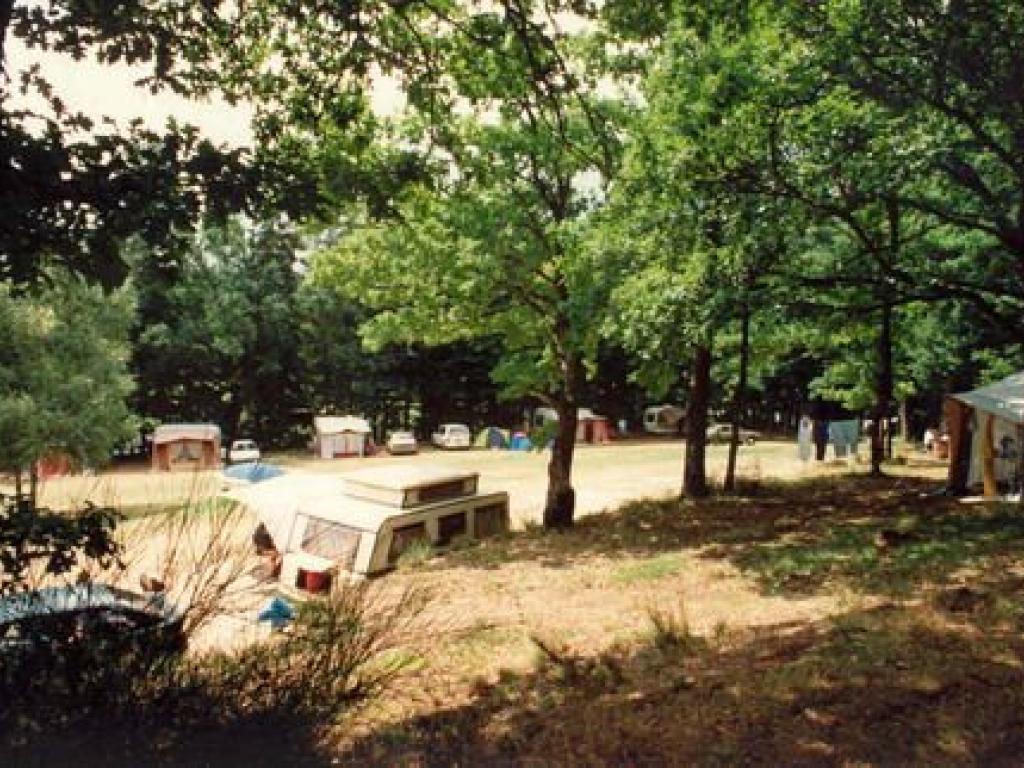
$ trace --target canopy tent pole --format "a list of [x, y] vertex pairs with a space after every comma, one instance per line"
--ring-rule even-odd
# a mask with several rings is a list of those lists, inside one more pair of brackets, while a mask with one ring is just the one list
[[998, 490], [995, 466], [995, 454], [993, 445], [994, 417], [990, 414], [985, 414], [982, 443], [982, 467], [983, 495], [987, 498], [993, 498], [998, 496]]

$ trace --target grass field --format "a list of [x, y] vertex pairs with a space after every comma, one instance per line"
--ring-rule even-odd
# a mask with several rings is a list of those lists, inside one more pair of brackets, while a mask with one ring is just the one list
[[[578, 514], [589, 514], [615, 508], [624, 502], [643, 497], [660, 498], [678, 493], [681, 482], [683, 443], [677, 440], [657, 441], [627, 441], [606, 446], [581, 445], [577, 450], [574, 469]], [[444, 452], [427, 449], [415, 456], [318, 460], [305, 453], [273, 454], [264, 459], [292, 471], [341, 474], [367, 466], [423, 463], [480, 472], [482, 492], [508, 490], [514, 523], [518, 526], [539, 521], [546, 484], [548, 454], [477, 450]], [[222, 482], [219, 472], [179, 473], [153, 472], [145, 464], [111, 468], [95, 475], [56, 478], [41, 484], [41, 504], [55, 508], [73, 508], [87, 499], [99, 505], [113, 505], [133, 517], [220, 493]], [[764, 442], [740, 448], [738, 467], [739, 476], [748, 480], [790, 479], [846, 472], [847, 464], [806, 464], [797, 460], [795, 443]], [[712, 482], [724, 476], [726, 445], [709, 446], [708, 471]]]
[[[679, 444], [642, 444], [580, 450], [576, 478], [584, 514], [572, 531], [551, 534], [531, 525], [502, 537], [419, 558], [376, 582], [386, 592], [425, 588], [433, 596], [417, 638], [403, 651], [413, 663], [394, 689], [338, 724], [297, 722], [284, 711], [272, 721], [179, 733], [166, 727], [136, 735], [130, 751], [113, 749], [104, 731], [78, 733], [57, 747], [44, 738], [24, 764], [44, 765], [73, 748], [79, 764], [233, 765], [558, 766], [887, 766], [891, 765], [1006, 766], [1024, 765], [1024, 513], [1009, 505], [967, 505], [937, 494], [945, 469], [923, 459], [888, 468], [894, 476], [873, 480], [855, 467], [799, 464], [792, 445], [768, 443], [744, 451], [740, 492], [695, 503], [675, 500], [680, 462]], [[529, 523], [543, 492], [543, 456], [473, 453], [422, 455], [421, 459], [477, 468], [485, 486], [510, 489], [520, 523]], [[284, 465], [326, 472], [355, 465], [283, 457]], [[715, 446], [711, 462], [720, 466], [725, 450]]]

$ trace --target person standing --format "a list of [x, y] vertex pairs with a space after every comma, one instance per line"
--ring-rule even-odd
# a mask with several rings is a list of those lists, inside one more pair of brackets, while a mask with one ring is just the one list
[[815, 446], [815, 457], [817, 461], [824, 461], [829, 437], [829, 421], [819, 418], [813, 421], [813, 439]]

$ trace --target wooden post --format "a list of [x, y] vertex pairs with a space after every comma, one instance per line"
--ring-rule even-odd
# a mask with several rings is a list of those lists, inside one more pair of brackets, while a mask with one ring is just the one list
[[1017, 462], [1016, 472], [1014, 480], [1014, 486], [1010, 492], [1018, 495], [1018, 503], [1024, 504], [1024, 425], [1018, 425], [1016, 431], [1017, 441], [1016, 439]]
[[994, 417], [990, 414], [986, 414], [983, 428], [982, 451], [983, 495], [987, 498], [995, 498], [998, 494], [995, 467], [995, 456], [993, 442]]

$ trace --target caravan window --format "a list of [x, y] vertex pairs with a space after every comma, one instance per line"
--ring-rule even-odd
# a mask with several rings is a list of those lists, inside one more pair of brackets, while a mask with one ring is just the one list
[[388, 562], [394, 564], [403, 552], [416, 542], [422, 541], [429, 542], [430, 541], [425, 524], [421, 522], [400, 527], [394, 529], [388, 555]]
[[342, 567], [351, 568], [354, 563], [360, 540], [360, 531], [345, 525], [310, 516], [302, 515], [305, 520], [300, 547], [302, 551], [338, 562]]
[[465, 535], [467, 528], [467, 520], [465, 512], [459, 512], [440, 517], [438, 520], [438, 544], [442, 546], [447, 546], [456, 536]]

